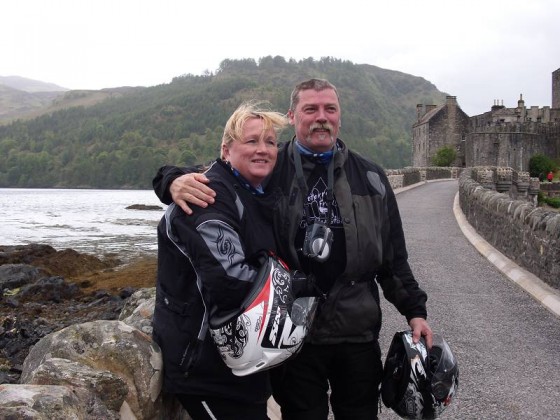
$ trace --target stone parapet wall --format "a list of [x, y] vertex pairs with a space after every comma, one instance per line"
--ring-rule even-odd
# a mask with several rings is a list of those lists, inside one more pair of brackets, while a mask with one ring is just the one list
[[461, 171], [461, 168], [453, 167], [408, 167], [403, 169], [390, 169], [385, 171], [386, 175], [387, 175], [392, 188], [395, 189], [406, 187], [411, 185], [430, 180], [443, 179], [456, 179]]
[[483, 187], [487, 189], [506, 194], [513, 200], [523, 200], [531, 203], [537, 205], [537, 198], [540, 188], [540, 182], [538, 178], [534, 177], [530, 177], [529, 173], [524, 171], [516, 171], [509, 167], [481, 166], [465, 169], [470, 172], [471, 178]]
[[540, 188], [543, 194], [549, 197], [554, 198], [560, 198], [560, 182], [556, 181], [554, 182], [545, 182], [541, 183]]
[[385, 171], [390, 183], [392, 188], [395, 189], [402, 188], [423, 181], [424, 176], [421, 168], [406, 168], [402, 169], [390, 169]]
[[501, 193], [488, 187], [488, 178], [491, 172], [495, 178], [495, 172], [487, 168], [470, 168], [463, 172], [459, 178], [459, 189], [460, 205], [468, 221], [478, 233], [493, 246], [509, 258], [555, 288], [560, 288], [560, 213], [548, 211], [537, 207], [525, 198], [521, 199], [510, 198], [509, 194]]

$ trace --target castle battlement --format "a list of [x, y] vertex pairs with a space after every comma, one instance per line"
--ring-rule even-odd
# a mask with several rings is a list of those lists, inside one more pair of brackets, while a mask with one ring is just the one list
[[502, 123], [499, 123], [487, 125], [473, 126], [469, 134], [480, 133], [499, 133], [503, 134], [512, 133], [523, 133], [539, 135], [548, 134], [556, 134], [560, 133], [560, 122], [541, 123], [535, 122], [516, 123], [510, 122], [506, 122]]
[[455, 97], [448, 96], [445, 104], [439, 106], [417, 105], [417, 120], [413, 125], [413, 167], [430, 166], [433, 158], [442, 147], [453, 147], [457, 152], [457, 158], [453, 165], [464, 167], [489, 166], [510, 167], [519, 171], [526, 171], [531, 157], [536, 154], [542, 154], [556, 159], [560, 158], [560, 68], [552, 73], [552, 106], [525, 106], [525, 102], [521, 93], [516, 107], [508, 108], [504, 105], [503, 100], [494, 100], [491, 110], [482, 114], [470, 117], [462, 111]]

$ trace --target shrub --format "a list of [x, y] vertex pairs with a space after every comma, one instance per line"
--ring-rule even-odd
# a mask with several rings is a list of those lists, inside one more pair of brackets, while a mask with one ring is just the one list
[[432, 165], [442, 167], [450, 167], [457, 157], [457, 153], [454, 147], [450, 146], [444, 146], [438, 150], [435, 155], [432, 159]]
[[556, 197], [549, 197], [543, 194], [540, 190], [537, 197], [539, 205], [546, 204], [554, 208], [560, 208], [560, 198]]

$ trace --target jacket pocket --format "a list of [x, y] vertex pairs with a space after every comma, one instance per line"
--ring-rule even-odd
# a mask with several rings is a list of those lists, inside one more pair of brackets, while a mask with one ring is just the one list
[[372, 292], [370, 281], [363, 281], [361, 282], [351, 282], [345, 283], [333, 293], [332, 292], [327, 301], [321, 309], [320, 315], [314, 328], [316, 336], [335, 337], [357, 337], [366, 336], [378, 330], [381, 319], [381, 312], [378, 302]]

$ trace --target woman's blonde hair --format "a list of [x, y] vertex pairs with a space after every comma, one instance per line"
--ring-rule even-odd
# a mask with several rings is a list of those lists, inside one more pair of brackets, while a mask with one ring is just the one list
[[228, 146], [234, 141], [238, 141], [242, 138], [243, 128], [247, 120], [254, 118], [260, 118], [263, 122], [263, 134], [271, 128], [275, 131], [277, 135], [288, 125], [288, 120], [286, 116], [278, 112], [270, 110], [268, 102], [260, 101], [249, 101], [241, 104], [233, 113], [228, 120], [225, 126], [220, 149], [220, 156], [223, 160], [223, 147]]

